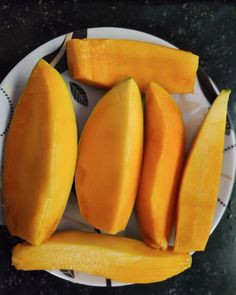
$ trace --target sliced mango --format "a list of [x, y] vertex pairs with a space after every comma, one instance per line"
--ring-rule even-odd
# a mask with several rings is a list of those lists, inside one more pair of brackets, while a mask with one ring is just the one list
[[111, 87], [126, 78], [131, 77], [135, 79], [142, 91], [144, 91], [150, 81], [154, 81], [171, 93], [186, 93], [193, 92], [196, 73], [198, 66], [198, 56], [188, 52], [167, 47], [139, 41], [123, 40], [101, 39], [73, 39], [67, 42], [67, 58], [69, 70], [72, 77], [81, 81], [103, 87]]
[[119, 232], [125, 228], [131, 214], [137, 192], [138, 180], [141, 166], [143, 142], [143, 114], [141, 96], [136, 82], [132, 79], [128, 79], [111, 89], [98, 103], [89, 118], [83, 130], [79, 144], [77, 164], [75, 179], [76, 190], [80, 209], [83, 216], [90, 224], [96, 228], [112, 234]]
[[69, 269], [75, 270], [105, 277], [121, 282], [134, 283], [145, 283], [161, 281], [178, 274], [191, 266], [191, 256], [188, 254], [179, 254], [175, 253], [170, 249], [166, 251], [160, 251], [150, 248], [140, 241], [135, 240], [123, 237], [102, 235], [93, 233], [71, 232], [63, 232], [54, 234], [51, 238], [41, 245], [37, 246], [32, 246], [26, 243], [19, 244], [13, 249], [12, 262], [15, 267], [20, 270]]
[[145, 113], [144, 118], [145, 122], [144, 135], [144, 147], [143, 164], [139, 187], [138, 197], [136, 202], [139, 222], [143, 238], [146, 243], [152, 247], [157, 248], [167, 249], [175, 214], [175, 208], [178, 182], [184, 153], [184, 139], [185, 135], [183, 119], [179, 109], [174, 100], [169, 93], [152, 81], [146, 90], [145, 101]]
[[55, 230], [61, 218], [67, 202], [72, 184], [75, 169], [77, 152], [77, 131], [75, 115], [70, 95], [64, 80], [56, 70], [43, 60], [40, 60], [35, 67], [32, 72], [25, 88], [17, 104], [7, 137], [5, 151], [5, 155], [3, 177], [3, 195], [6, 224], [11, 234], [18, 236], [33, 244], [39, 244], [50, 236]]
[[229, 100], [230, 90], [223, 90], [214, 102], [209, 111], [196, 137], [187, 160], [184, 170], [181, 183], [179, 195], [177, 214], [176, 233], [174, 249], [177, 252], [204, 251], [209, 237], [215, 211], [217, 200], [223, 155], [223, 149], [224, 143], [227, 108], [228, 98]]

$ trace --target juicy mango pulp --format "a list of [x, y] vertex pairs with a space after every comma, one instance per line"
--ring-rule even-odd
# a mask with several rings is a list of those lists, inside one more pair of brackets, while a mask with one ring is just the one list
[[217, 202], [217, 195], [219, 188], [221, 169], [223, 157], [223, 151], [227, 110], [227, 105], [230, 93], [228, 90], [223, 90], [213, 103], [199, 131], [191, 149], [185, 165], [180, 187], [178, 204], [175, 243], [174, 248], [176, 252], [181, 252], [200, 251], [204, 250], [209, 237]]
[[17, 269], [28, 270], [59, 269], [71, 269], [96, 275], [107, 277], [117, 281], [133, 283], [140, 283], [155, 282], [163, 280], [175, 275], [183, 271], [191, 266], [191, 256], [188, 254], [180, 254], [174, 253], [170, 248], [166, 251], [160, 251], [146, 246], [143, 242], [123, 237], [111, 236], [92, 233], [72, 232], [61, 232], [55, 234], [43, 244], [38, 246], [32, 246], [26, 243], [17, 245], [13, 250], [12, 262]]
[[146, 89], [147, 85], [151, 81], [155, 82], [171, 93], [188, 93], [193, 92], [196, 73], [198, 66], [198, 56], [188, 52], [154, 44], [146, 42], [131, 40], [97, 39], [73, 39], [67, 42], [67, 60], [70, 73], [73, 78], [98, 86], [108, 87], [112, 87], [124, 79], [131, 77], [137, 82], [142, 92]]
[[79, 144], [76, 173], [75, 177], [76, 191], [81, 213], [84, 218], [92, 225], [96, 228], [113, 234], [125, 229], [132, 211], [137, 193], [139, 176], [141, 167], [143, 146], [143, 114], [141, 96], [136, 82], [132, 79], [127, 79], [114, 87], [99, 101], [89, 118], [83, 130]]
[[75, 115], [70, 95], [65, 82], [57, 71], [43, 60], [40, 60], [33, 70], [20, 98], [19, 98], [8, 133], [5, 150], [3, 178], [3, 197], [5, 213], [5, 218], [7, 226], [12, 235], [18, 236], [33, 244], [39, 244], [51, 235], [56, 228], [63, 214], [69, 195], [73, 179], [75, 168], [77, 152], [77, 129]]

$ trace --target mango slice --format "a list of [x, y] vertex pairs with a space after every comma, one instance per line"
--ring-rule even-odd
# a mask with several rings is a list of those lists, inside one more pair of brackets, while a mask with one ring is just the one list
[[80, 232], [62, 232], [54, 234], [49, 240], [38, 246], [32, 246], [26, 243], [19, 244], [13, 249], [12, 262], [15, 267], [20, 270], [32, 270], [71, 269], [92, 274], [106, 277], [117, 281], [131, 283], [145, 283], [161, 281], [178, 274], [191, 266], [191, 256], [188, 254], [181, 254], [175, 253], [170, 249], [166, 251], [160, 251], [150, 248], [140, 241], [123, 237], [102, 235], [100, 234]]
[[6, 224], [11, 234], [18, 236], [33, 244], [39, 244], [50, 236], [56, 228], [61, 218], [66, 205], [72, 184], [75, 169], [77, 152], [77, 131], [75, 115], [70, 95], [65, 82], [57, 71], [43, 60], [40, 60], [34, 68], [19, 100], [17, 104], [8, 134], [6, 144], [3, 177], [3, 196]]
[[79, 205], [82, 215], [90, 224], [96, 228], [112, 234], [119, 232], [125, 228], [132, 211], [137, 191], [138, 181], [141, 166], [143, 142], [143, 114], [141, 96], [136, 82], [132, 79], [128, 79], [111, 89], [98, 103], [89, 118], [83, 130], [79, 144], [77, 164], [75, 179], [76, 189]]
[[214, 102], [209, 111], [196, 137], [187, 160], [184, 170], [180, 188], [177, 215], [176, 233], [174, 249], [177, 252], [204, 251], [208, 240], [216, 206], [223, 155], [223, 151], [227, 109], [227, 105], [230, 93], [230, 90], [223, 90]]
[[145, 99], [145, 111], [144, 118], [145, 122], [144, 133], [144, 147], [143, 164], [139, 187], [138, 197], [136, 202], [139, 222], [143, 238], [146, 243], [152, 247], [157, 248], [167, 249], [173, 223], [174, 220], [177, 188], [184, 151], [184, 140], [185, 134], [182, 116], [173, 98], [162, 88], [152, 81], [147, 88]]
[[67, 60], [70, 73], [73, 78], [94, 85], [104, 87], [112, 87], [120, 81], [129, 77], [133, 77], [136, 81], [143, 92], [150, 81], [154, 81], [171, 93], [186, 93], [193, 92], [196, 73], [198, 66], [198, 56], [188, 52], [167, 47], [139, 41], [103, 39], [73, 39], [67, 42]]

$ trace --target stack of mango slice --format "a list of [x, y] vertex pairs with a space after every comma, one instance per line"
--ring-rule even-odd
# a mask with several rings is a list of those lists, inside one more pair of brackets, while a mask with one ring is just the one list
[[[193, 92], [199, 57], [192, 53], [138, 41], [94, 39], [74, 39], [67, 42], [67, 56], [69, 70], [72, 78], [94, 85], [108, 88], [107, 93], [98, 102], [90, 116], [77, 143], [77, 129], [75, 115], [69, 91], [63, 79], [58, 72], [43, 60], [39, 61], [32, 72], [15, 110], [6, 141], [3, 180], [3, 192], [6, 223], [11, 234], [26, 240], [13, 249], [12, 261], [16, 268], [24, 270], [59, 269], [72, 269], [111, 278], [120, 282], [139, 283], [157, 282], [178, 274], [191, 266], [191, 257], [189, 252], [204, 250], [208, 240], [215, 210], [222, 162], [227, 106], [230, 90], [223, 90], [212, 105], [193, 143], [189, 153], [185, 160], [185, 129], [181, 113], [170, 93], [189, 93]], [[82, 216], [89, 224], [103, 232], [103, 234], [77, 232], [73, 231], [54, 233], [63, 214], [73, 182], [74, 176], [78, 202]], [[113, 235], [125, 229], [135, 206], [143, 242]], [[168, 246], [172, 229], [175, 223], [175, 247]]]

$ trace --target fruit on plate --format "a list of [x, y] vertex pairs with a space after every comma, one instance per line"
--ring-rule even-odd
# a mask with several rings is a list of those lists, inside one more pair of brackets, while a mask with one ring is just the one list
[[137, 192], [138, 180], [140, 172], [142, 158], [143, 138], [143, 114], [141, 96], [136, 82], [132, 79], [127, 79], [114, 87], [98, 102], [90, 116], [84, 128], [80, 139], [78, 151], [77, 165], [75, 179], [76, 191], [81, 213], [84, 218], [93, 226], [108, 233], [114, 234], [124, 229], [131, 214]]
[[75, 169], [77, 152], [77, 133], [76, 120], [70, 94], [64, 81], [58, 72], [46, 62], [44, 60], [40, 60], [33, 70], [18, 102], [11, 123], [6, 142], [3, 177], [3, 195], [6, 224], [11, 234], [18, 236], [33, 244], [39, 244], [50, 236], [56, 228], [61, 218], [66, 205], [72, 184]]
[[181, 113], [177, 105], [171, 95], [154, 82], [151, 82], [147, 88], [145, 97], [144, 128], [144, 149], [142, 173], [141, 173], [138, 196], [136, 204], [138, 214], [138, 218], [143, 238], [146, 243], [152, 247], [157, 248], [167, 249], [175, 214], [175, 209], [177, 188], [184, 151], [184, 140], [185, 134], [184, 125]]
[[161, 251], [146, 246], [143, 242], [128, 238], [116, 236], [111, 236], [92, 233], [78, 232], [61, 232], [55, 234], [41, 245], [37, 246], [30, 245], [25, 242], [16, 246], [13, 250], [12, 262], [15, 267], [20, 270], [70, 269], [110, 278], [117, 281], [131, 283], [144, 283], [161, 281], [178, 274], [182, 272], [191, 266], [191, 256], [187, 254], [174, 253], [173, 250]]
[[213, 103], [196, 137], [185, 165], [180, 187], [177, 214], [176, 233], [174, 249], [177, 252], [203, 251], [208, 240], [215, 211], [217, 200], [223, 155], [223, 149], [224, 143], [227, 108], [228, 98], [229, 100], [230, 90], [223, 90]]
[[171, 93], [188, 93], [193, 92], [196, 73], [198, 66], [198, 56], [188, 52], [150, 43], [138, 41], [105, 39], [72, 39], [67, 42], [67, 60], [70, 73], [73, 78], [94, 85], [104, 87], [111, 87], [126, 78], [131, 77], [135, 79], [142, 91], [144, 91], [150, 81], [154, 81]]

